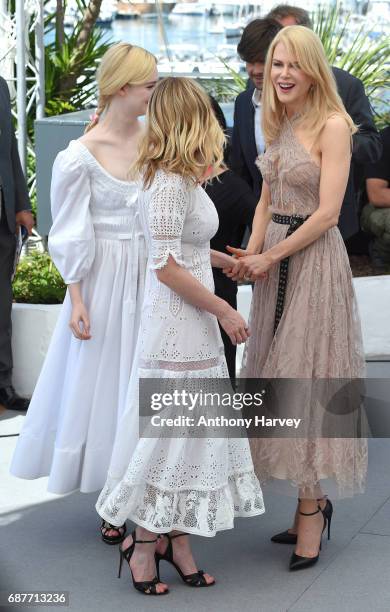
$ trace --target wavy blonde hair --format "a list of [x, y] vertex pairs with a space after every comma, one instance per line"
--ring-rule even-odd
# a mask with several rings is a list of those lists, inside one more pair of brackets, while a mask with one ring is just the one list
[[156, 57], [143, 48], [122, 42], [111, 46], [103, 56], [96, 75], [99, 93], [97, 109], [94, 117], [85, 130], [86, 133], [97, 124], [100, 116], [108, 105], [113, 95], [126, 85], [139, 85], [148, 82], [156, 67]]
[[283, 43], [289, 53], [298, 63], [302, 71], [311, 78], [313, 83], [309, 90], [306, 104], [299, 119], [315, 140], [325, 126], [328, 119], [331, 115], [338, 115], [343, 117], [348, 125], [351, 135], [357, 131], [357, 127], [347, 112], [337, 91], [337, 85], [319, 37], [311, 30], [302, 26], [288, 26], [279, 31], [268, 50], [264, 72], [264, 79], [262, 99], [262, 128], [267, 146], [278, 137], [285, 114], [285, 108], [278, 98], [271, 79], [272, 62], [275, 48], [279, 43]]
[[138, 157], [133, 169], [142, 175], [145, 189], [150, 187], [156, 173], [160, 169], [180, 175], [196, 182], [210, 169], [210, 174], [224, 167], [223, 162], [223, 150], [225, 142], [225, 136], [214, 114], [209, 97], [205, 91], [191, 79], [182, 77], [168, 77], [161, 80], [156, 87], [149, 102], [146, 118], [146, 134], [140, 145]]

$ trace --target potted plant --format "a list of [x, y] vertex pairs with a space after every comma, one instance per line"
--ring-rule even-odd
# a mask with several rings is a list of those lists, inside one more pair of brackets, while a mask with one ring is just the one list
[[12, 312], [12, 344], [14, 365], [13, 380], [16, 391], [21, 395], [27, 397], [31, 396], [40, 372], [57, 319], [66, 291], [66, 287], [58, 271], [55, 267], [48, 253], [35, 251], [21, 259], [17, 268], [13, 283], [14, 301]]

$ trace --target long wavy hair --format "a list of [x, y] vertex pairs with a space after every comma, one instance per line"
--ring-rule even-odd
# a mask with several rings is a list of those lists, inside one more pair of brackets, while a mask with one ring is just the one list
[[347, 112], [337, 91], [337, 85], [320, 39], [314, 32], [304, 26], [289, 26], [282, 29], [275, 37], [268, 51], [264, 72], [264, 79], [262, 99], [262, 128], [267, 146], [278, 137], [285, 114], [285, 106], [279, 100], [271, 79], [272, 62], [275, 48], [279, 43], [283, 43], [291, 57], [298, 62], [301, 69], [312, 81], [304, 108], [300, 112], [300, 121], [311, 135], [314, 141], [319, 135], [331, 115], [338, 115], [343, 117], [348, 125], [351, 135], [357, 131], [357, 127]]
[[207, 93], [193, 80], [182, 77], [166, 77], [158, 83], [149, 101], [146, 119], [146, 133], [140, 144], [139, 153], [133, 169], [142, 176], [145, 189], [151, 186], [156, 173], [160, 169], [180, 175], [196, 182], [218, 170], [223, 167], [223, 150], [225, 142], [225, 136], [215, 116]]
[[129, 44], [130, 43], [121, 42], [110, 47], [103, 56], [96, 75], [99, 96], [97, 108], [94, 117], [85, 130], [86, 133], [97, 124], [100, 116], [104, 111], [108, 105], [113, 95], [126, 85], [140, 85], [147, 82], [151, 77], [156, 67], [156, 57], [143, 48]]

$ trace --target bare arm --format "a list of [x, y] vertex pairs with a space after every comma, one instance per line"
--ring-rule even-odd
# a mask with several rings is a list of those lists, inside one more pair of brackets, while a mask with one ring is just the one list
[[179, 295], [187, 302], [216, 316], [234, 345], [238, 343], [245, 342], [249, 335], [249, 331], [245, 321], [238, 312], [233, 309], [226, 301], [218, 297], [210, 291], [184, 268], [178, 264], [172, 256], [168, 257], [167, 264], [161, 269], [156, 270], [158, 280], [169, 287], [173, 291]]
[[231, 256], [226, 253], [212, 249], [210, 250], [211, 258], [211, 263], [212, 267], [222, 269], [234, 265], [234, 260]]
[[369, 201], [372, 205], [376, 207], [385, 208], [390, 207], [390, 189], [389, 182], [385, 180], [377, 178], [368, 178], [366, 181], [366, 185], [367, 193]]
[[261, 196], [256, 208], [252, 229], [252, 232], [248, 243], [247, 250], [250, 253], [259, 253], [262, 251], [267, 227], [272, 215], [269, 208], [271, 201], [269, 186], [264, 180], [263, 182]]
[[81, 340], [87, 340], [91, 338], [90, 331], [90, 323], [88, 313], [82, 298], [80, 286], [80, 282], [68, 284], [68, 289], [72, 304], [72, 312], [69, 324], [73, 334], [75, 337]]
[[[269, 185], [263, 180], [261, 196], [256, 208], [252, 226], [252, 232], [246, 249], [235, 248], [228, 245], [226, 249], [237, 257], [242, 257], [246, 255], [252, 255], [260, 253], [262, 251], [268, 224], [271, 219], [272, 215], [269, 209], [271, 201]], [[230, 277], [229, 267], [227, 264], [224, 268], [224, 272]]]

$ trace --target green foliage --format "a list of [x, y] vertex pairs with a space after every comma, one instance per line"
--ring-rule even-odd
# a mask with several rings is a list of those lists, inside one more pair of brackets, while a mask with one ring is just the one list
[[[109, 47], [110, 43], [105, 32], [93, 27], [81, 55], [78, 43], [79, 35], [83, 25], [83, 16], [88, 4], [87, 0], [78, 0], [77, 4], [78, 10], [77, 19], [74, 27], [70, 32], [63, 30], [64, 41], [60, 46], [55, 36], [51, 43], [45, 46], [45, 72], [46, 114], [50, 116], [88, 108], [91, 104], [96, 95], [95, 73], [102, 57]], [[55, 30], [55, 14], [50, 14], [45, 20], [45, 35], [52, 34]]]
[[389, 71], [389, 37], [384, 37], [377, 41], [370, 40], [367, 26], [363, 23], [357, 28], [354, 36], [351, 41], [346, 43], [352, 26], [353, 17], [350, 13], [344, 14], [338, 4], [332, 6], [320, 7], [312, 16], [314, 30], [320, 37], [330, 64], [345, 70], [362, 81], [367, 94], [373, 103], [377, 100], [377, 91], [388, 87]]
[[62, 303], [66, 292], [66, 287], [58, 271], [54, 265], [48, 253], [34, 252], [20, 260], [13, 283], [13, 288], [14, 298], [16, 302], [40, 304], [53, 304]]
[[379, 130], [381, 130], [390, 125], [390, 111], [387, 110], [381, 114], [376, 115], [376, 125]]
[[[27, 182], [30, 191], [30, 186], [35, 184], [36, 166], [36, 161], [35, 156], [29, 153], [27, 159]], [[30, 196], [30, 199], [32, 208], [32, 212], [36, 221], [37, 209], [37, 204], [36, 191], [35, 186]]]

